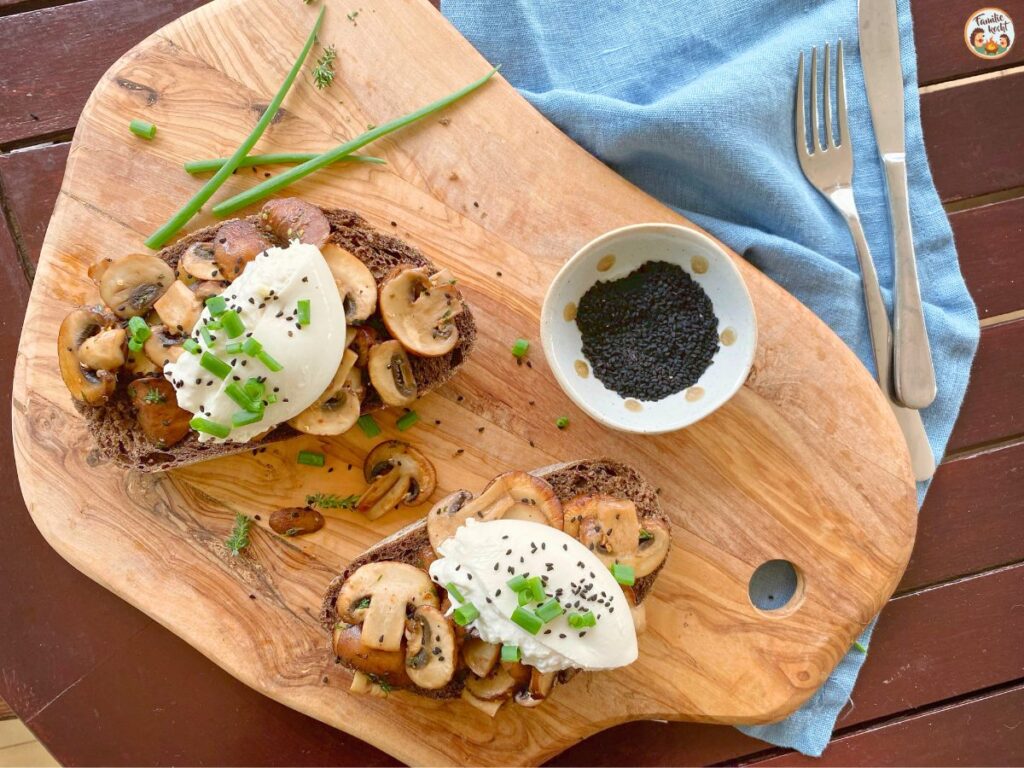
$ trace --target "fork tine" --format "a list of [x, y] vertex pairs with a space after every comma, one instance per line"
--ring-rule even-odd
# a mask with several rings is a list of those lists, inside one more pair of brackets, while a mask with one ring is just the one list
[[831, 56], [830, 45], [826, 43], [824, 51], [824, 112], [826, 139], [826, 148], [836, 148], [833, 132], [832, 109], [831, 70]]
[[845, 75], [843, 45], [841, 38], [837, 44], [837, 71], [836, 75], [837, 85], [837, 109], [839, 121], [840, 137], [840, 142], [849, 146], [848, 119], [846, 102]]
[[808, 154], [806, 131], [805, 102], [804, 65], [804, 55], [801, 51], [799, 56], [795, 103], [795, 129], [798, 153], [801, 160]]
[[819, 115], [817, 60], [817, 48], [815, 45], [812, 50], [810, 73], [810, 99], [811, 117], [810, 121], [811, 135], [811, 152], [817, 152], [820, 146], [819, 131]]

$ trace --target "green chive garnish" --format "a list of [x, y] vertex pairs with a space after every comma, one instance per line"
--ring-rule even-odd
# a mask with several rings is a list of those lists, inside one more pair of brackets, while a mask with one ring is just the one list
[[520, 574], [507, 581], [507, 586], [514, 591], [518, 593], [526, 589], [528, 585], [528, 577], [522, 574]]
[[454, 583], [450, 582], [445, 585], [445, 589], [454, 600], [460, 603], [464, 603], [465, 599]]
[[405, 431], [412, 427], [419, 419], [419, 416], [416, 411], [411, 410], [407, 412], [396, 421], [396, 426], [399, 431]]
[[465, 602], [453, 611], [452, 617], [456, 624], [460, 626], [465, 626], [474, 620], [479, 617], [479, 611], [473, 603]]
[[310, 324], [311, 320], [311, 307], [309, 299], [302, 299], [297, 302], [297, 308], [296, 313], [298, 324], [304, 326]]
[[189, 338], [184, 341], [182, 345], [183, 349], [188, 352], [194, 354], [198, 354], [201, 350], [200, 344], [193, 339]]
[[242, 351], [247, 355], [255, 357], [263, 350], [262, 344], [254, 338], [248, 338], [242, 345]]
[[139, 352], [143, 347], [143, 342], [133, 337], [134, 338], [129, 338], [127, 345], [129, 349], [133, 352]]
[[503, 644], [501, 648], [501, 661], [503, 662], [514, 663], [520, 661], [520, 651], [519, 646]]
[[229, 309], [220, 315], [219, 320], [229, 338], [236, 338], [245, 334], [245, 325], [236, 311]]
[[543, 625], [543, 621], [533, 612], [523, 607], [517, 607], [511, 615], [511, 620], [532, 635], [536, 635]]
[[[269, 165], [297, 165], [318, 157], [316, 153], [267, 153], [269, 154], [249, 155], [241, 160], [237, 167], [247, 167]], [[183, 164], [185, 171], [192, 174], [215, 172], [227, 162], [228, 158], [217, 158], [188, 161]], [[376, 164], [387, 164], [383, 158], [364, 155], [350, 155], [339, 159], [343, 161], [358, 162]]]
[[230, 427], [202, 417], [196, 416], [190, 420], [189, 424], [192, 429], [196, 431], [220, 438], [226, 438], [230, 432]]
[[539, 576], [535, 576], [527, 579], [527, 589], [530, 593], [533, 601], [538, 602], [543, 601], [546, 595], [545, 594], [543, 583]]
[[218, 295], [216, 296], [212, 296], [206, 299], [205, 305], [209, 309], [211, 316], [218, 317], [227, 310], [227, 302], [223, 296]]
[[155, 137], [157, 129], [155, 125], [146, 121], [139, 119], [132, 119], [129, 124], [129, 128], [132, 133], [147, 140], [151, 140]]
[[562, 615], [563, 609], [559, 602], [553, 596], [540, 605], [536, 610], [536, 614], [540, 619], [546, 623], [551, 621], [558, 616]]
[[853, 642], [853, 648], [857, 650], [862, 653], [867, 654], [867, 648], [862, 644], [858, 641]]
[[208, 351], [203, 351], [200, 361], [200, 365], [208, 371], [219, 378], [226, 379], [232, 370], [231, 366]]
[[242, 353], [242, 349], [243, 347], [242, 342], [231, 342], [225, 346], [225, 351], [229, 354], [235, 355]]
[[232, 382], [224, 388], [224, 393], [238, 405], [246, 411], [256, 413], [262, 412], [261, 403], [257, 401], [248, 394], [243, 387], [236, 382]]
[[367, 438], [373, 438], [381, 434], [381, 430], [371, 414], [367, 414], [359, 417], [357, 421], [357, 424]]
[[213, 347], [213, 338], [209, 330], [205, 324], [200, 326], [200, 334], [208, 347]]
[[596, 626], [596, 616], [589, 610], [582, 613], [575, 613], [569, 614], [568, 619], [569, 626], [574, 629], [579, 629]]
[[232, 419], [232, 423], [234, 427], [246, 426], [261, 421], [264, 417], [263, 411], [253, 411], [243, 410], [233, 414]]
[[528, 589], [524, 589], [517, 592], [518, 605], [525, 606], [533, 602], [534, 602], [531, 591]]
[[525, 356], [529, 347], [529, 341], [520, 337], [514, 343], [511, 350], [514, 357], [521, 358]]
[[146, 341], [151, 335], [151, 330], [144, 318], [139, 316], [136, 316], [129, 319], [128, 324], [129, 335], [140, 342]]
[[635, 584], [635, 572], [633, 566], [620, 563], [614, 563], [611, 567], [611, 573], [618, 583], [622, 585], [631, 586]]
[[300, 450], [297, 456], [297, 463], [310, 466], [319, 467], [323, 467], [325, 463], [325, 458], [324, 454], [317, 452], [305, 450]]
[[221, 330], [222, 326], [220, 320], [215, 319], [211, 319], [204, 324], [210, 331], [214, 331]]
[[268, 405], [275, 403], [279, 400], [275, 393], [269, 393], [264, 398]]
[[283, 366], [264, 350], [261, 350], [255, 357], [261, 362], [272, 372], [278, 372], [283, 370]]
[[262, 401], [265, 390], [265, 384], [258, 378], [253, 377], [248, 379], [247, 379], [243, 386], [246, 395], [255, 400]]
[[569, 418], [566, 416], [562, 416], [557, 418], [556, 422], [555, 422], [558, 429], [562, 430], [566, 429], [569, 425]]

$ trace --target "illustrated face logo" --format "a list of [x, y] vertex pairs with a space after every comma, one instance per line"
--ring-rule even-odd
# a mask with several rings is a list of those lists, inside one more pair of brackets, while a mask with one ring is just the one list
[[1008, 54], [1015, 41], [1014, 23], [1006, 12], [998, 8], [987, 7], [975, 11], [967, 20], [964, 30], [964, 39], [969, 51], [981, 59], [998, 59]]

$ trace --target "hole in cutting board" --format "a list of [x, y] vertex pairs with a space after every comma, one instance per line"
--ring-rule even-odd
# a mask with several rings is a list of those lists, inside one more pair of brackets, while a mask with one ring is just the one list
[[775, 559], [764, 563], [755, 570], [751, 577], [748, 588], [748, 594], [752, 604], [761, 611], [775, 615], [784, 608], [791, 608], [787, 613], [798, 607], [803, 591], [803, 576], [789, 560]]

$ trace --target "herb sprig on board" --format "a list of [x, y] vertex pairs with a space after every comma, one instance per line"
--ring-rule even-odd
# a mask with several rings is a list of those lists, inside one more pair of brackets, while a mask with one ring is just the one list
[[336, 46], [332, 44], [325, 47], [316, 62], [315, 66], [312, 70], [312, 75], [315, 86], [319, 91], [331, 85], [335, 77], [334, 63], [337, 56]]
[[306, 505], [311, 507], [315, 506], [324, 509], [353, 509], [359, 500], [359, 496], [353, 494], [345, 497], [335, 494], [319, 493], [306, 495]]
[[243, 550], [248, 547], [250, 543], [249, 534], [252, 524], [252, 520], [247, 516], [240, 513], [236, 515], [233, 529], [230, 536], [225, 543], [232, 556], [240, 556]]

